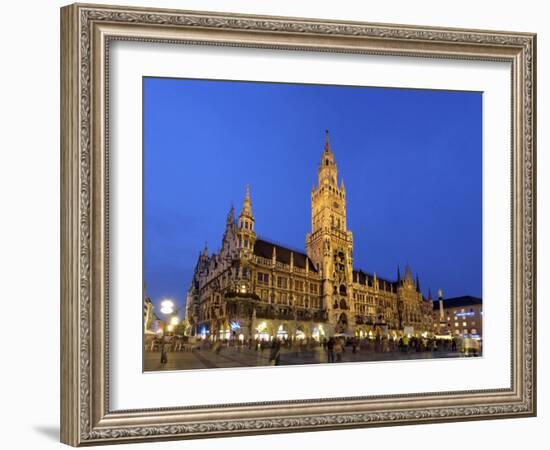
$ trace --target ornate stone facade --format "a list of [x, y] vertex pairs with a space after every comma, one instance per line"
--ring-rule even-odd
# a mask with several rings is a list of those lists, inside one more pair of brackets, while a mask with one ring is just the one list
[[342, 180], [338, 185], [338, 173], [327, 130], [326, 140], [318, 171], [318, 183], [311, 191], [311, 232], [306, 235], [306, 253], [259, 238], [256, 233], [250, 191], [247, 185], [244, 203], [237, 221], [233, 207], [229, 212], [219, 253], [210, 255], [205, 247], [198, 258], [191, 286], [188, 291], [186, 312], [192, 334], [215, 339], [234, 339], [311, 338], [319, 339], [337, 334], [364, 337], [382, 334], [399, 336], [404, 333], [417, 334], [433, 331], [432, 301], [424, 298], [420, 290], [418, 275], [414, 281], [410, 267], [406, 267], [404, 277], [398, 272], [395, 280], [387, 280], [361, 270], [353, 270], [353, 233], [347, 229], [346, 214], [346, 191]]

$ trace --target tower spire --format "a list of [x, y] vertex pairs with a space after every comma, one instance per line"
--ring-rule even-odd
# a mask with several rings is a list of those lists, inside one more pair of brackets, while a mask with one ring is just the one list
[[328, 153], [331, 152], [330, 142], [329, 131], [327, 128], [325, 131], [326, 134], [325, 139], [325, 144], [324, 151]]
[[328, 129], [326, 133], [324, 149], [322, 153], [318, 172], [319, 180], [319, 186], [324, 183], [328, 183], [337, 189], [337, 183], [338, 175], [334, 155], [331, 149]]
[[412, 272], [411, 267], [407, 264], [405, 268], [405, 280], [411, 283], [412, 285], [413, 281]]
[[251, 204], [250, 191], [250, 186], [248, 183], [246, 186], [245, 200], [244, 201], [242, 210], [240, 216], [242, 216], [253, 217]]
[[418, 274], [416, 274], [416, 285], [417, 291], [420, 293], [421, 292], [419, 278]]

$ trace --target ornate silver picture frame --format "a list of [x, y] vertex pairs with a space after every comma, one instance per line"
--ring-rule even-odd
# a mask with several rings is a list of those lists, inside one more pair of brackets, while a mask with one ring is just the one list
[[[536, 102], [536, 35], [528, 33], [441, 28], [218, 13], [75, 4], [61, 8], [61, 441], [72, 446], [288, 432], [532, 416], [536, 415]], [[110, 47], [116, 41], [122, 41], [278, 50], [413, 57], [420, 61], [430, 58], [469, 61], [496, 61], [509, 63], [511, 68], [511, 149], [502, 148], [502, 158], [511, 158], [511, 322], [510, 386], [506, 388], [335, 398], [319, 398], [222, 404], [116, 410], [111, 405], [109, 342], [109, 288], [111, 281], [109, 267], [109, 189], [112, 182], [109, 166], [109, 67]]]

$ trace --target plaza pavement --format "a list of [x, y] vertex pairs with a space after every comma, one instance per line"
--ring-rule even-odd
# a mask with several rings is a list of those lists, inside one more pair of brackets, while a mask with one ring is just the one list
[[[267, 366], [271, 365], [269, 359], [270, 349], [258, 350], [243, 348], [222, 348], [219, 354], [209, 349], [175, 352], [168, 352], [168, 363], [160, 365], [160, 352], [145, 351], [144, 356], [144, 371], [201, 369], [214, 368], [226, 368]], [[342, 356], [342, 362], [388, 361], [397, 360], [410, 360], [440, 358], [450, 358], [463, 357], [463, 353], [442, 351], [428, 352], [387, 352], [359, 351], [354, 354], [351, 347], [347, 347]], [[280, 365], [296, 365], [320, 363], [327, 363], [327, 352], [320, 347], [316, 347], [312, 350], [297, 351], [291, 349], [281, 348]]]

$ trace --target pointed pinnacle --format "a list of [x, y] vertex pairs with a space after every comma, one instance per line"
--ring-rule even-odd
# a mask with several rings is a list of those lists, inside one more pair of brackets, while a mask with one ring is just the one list
[[330, 144], [329, 131], [330, 130], [326, 129], [325, 144], [325, 152], [329, 152], [330, 150]]

